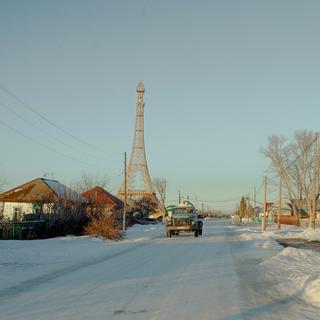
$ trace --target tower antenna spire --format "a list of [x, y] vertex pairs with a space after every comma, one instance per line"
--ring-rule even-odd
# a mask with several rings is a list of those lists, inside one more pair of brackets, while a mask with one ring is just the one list
[[[126, 178], [127, 184], [127, 194], [129, 198], [136, 199], [140, 198], [144, 196], [154, 199], [156, 203], [158, 203], [148, 169], [146, 157], [144, 138], [144, 106], [145, 108], [144, 96], [145, 88], [141, 80], [136, 87], [137, 98], [136, 103], [136, 114], [134, 138], [130, 159], [128, 166], [127, 174]], [[118, 193], [119, 197], [124, 198], [124, 182], [123, 182]]]

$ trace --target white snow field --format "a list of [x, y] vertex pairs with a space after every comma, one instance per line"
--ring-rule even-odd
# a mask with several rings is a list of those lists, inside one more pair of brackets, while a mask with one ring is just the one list
[[168, 239], [164, 237], [164, 227], [160, 225], [136, 226], [128, 230], [125, 239], [117, 242], [105, 241], [87, 237], [68, 237], [45, 240], [25, 241], [0, 241], [0, 320], [21, 319], [25, 320], [46, 319], [102, 319], [106, 320], [139, 319], [157, 320], [214, 319], [224, 320], [243, 319], [319, 319], [320, 309], [319, 299], [320, 293], [320, 254], [314, 251], [280, 247], [274, 239], [280, 237], [296, 236], [303, 231], [291, 228], [280, 231], [273, 229], [261, 234], [258, 227], [232, 225], [226, 220], [205, 221], [203, 237], [195, 238], [190, 234]]

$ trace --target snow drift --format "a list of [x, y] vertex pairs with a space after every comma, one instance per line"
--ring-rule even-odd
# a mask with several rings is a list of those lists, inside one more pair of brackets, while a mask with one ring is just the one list
[[305, 250], [287, 247], [276, 255], [264, 261], [261, 265], [267, 272], [267, 276], [275, 277], [278, 282], [279, 289], [286, 294], [298, 296], [306, 302], [318, 307], [320, 307], [320, 254], [310, 250]]

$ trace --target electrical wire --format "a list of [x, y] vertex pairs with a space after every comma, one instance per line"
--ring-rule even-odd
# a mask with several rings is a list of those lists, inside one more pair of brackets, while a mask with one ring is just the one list
[[[199, 202], [208, 203], [225, 203], [237, 201], [240, 199], [238, 198], [234, 198], [232, 199], [216, 200], [205, 200], [197, 199], [198, 203]], [[192, 199], [195, 200], [196, 200], [196, 199]]]
[[14, 132], [19, 135], [24, 137], [26, 139], [30, 140], [39, 145], [59, 155], [72, 160], [88, 166], [92, 167], [92, 164], [89, 163], [63, 153], [41, 142], [34, 138], [24, 134], [24, 133], [17, 129], [0, 120], [0, 124]]
[[256, 190], [256, 195], [258, 195], [260, 191], [261, 190], [263, 185], [264, 185], [264, 182], [262, 181], [257, 191]]
[[90, 156], [97, 160], [101, 160], [101, 158], [97, 157], [96, 157], [92, 154], [76, 148], [73, 145], [66, 143], [62, 140], [54, 136], [47, 131], [39, 127], [28, 120], [12, 109], [6, 104], [0, 101], [0, 105], [7, 110], [26, 123], [32, 127], [36, 129], [53, 139], [60, 143], [66, 147], [74, 150], [83, 154], [83, 155]]
[[[189, 197], [188, 199], [194, 201], [196, 201], [202, 203], [225, 203], [229, 202], [240, 201], [238, 200], [242, 197], [233, 198], [231, 199], [217, 200], [201, 200], [203, 199]], [[186, 198], [182, 195], [181, 196], [182, 198]]]
[[66, 135], [72, 138], [77, 141], [77, 142], [92, 148], [96, 150], [105, 154], [105, 151], [102, 149], [77, 137], [73, 134], [56, 124], [38, 111], [25, 102], [15, 94], [2, 85], [0, 83], [0, 89], [1, 89], [21, 104], [27, 109], [55, 128], [60, 131], [62, 132]]

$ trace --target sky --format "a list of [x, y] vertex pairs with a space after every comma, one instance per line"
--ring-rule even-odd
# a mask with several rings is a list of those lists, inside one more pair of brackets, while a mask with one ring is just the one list
[[[131, 153], [135, 119], [136, 85], [141, 80], [145, 86], [145, 144], [149, 169], [152, 178], [165, 177], [168, 183], [168, 203], [176, 203], [179, 189], [184, 197], [198, 198], [198, 203], [215, 209], [233, 209], [242, 195], [253, 193], [254, 185], [258, 190], [270, 163], [259, 150], [266, 145], [268, 136], [275, 134], [290, 136], [299, 129], [317, 130], [319, 126], [320, 74], [320, 1], [270, 0], [215, 1], [139, 0], [131, 1], [63, 0], [0, 0], [0, 176], [6, 179], [8, 189], [46, 174], [67, 184], [80, 179], [83, 173], [94, 177], [109, 176], [108, 190], [116, 194], [121, 183], [123, 170], [123, 152]], [[257, 199], [262, 199], [261, 187]]]

